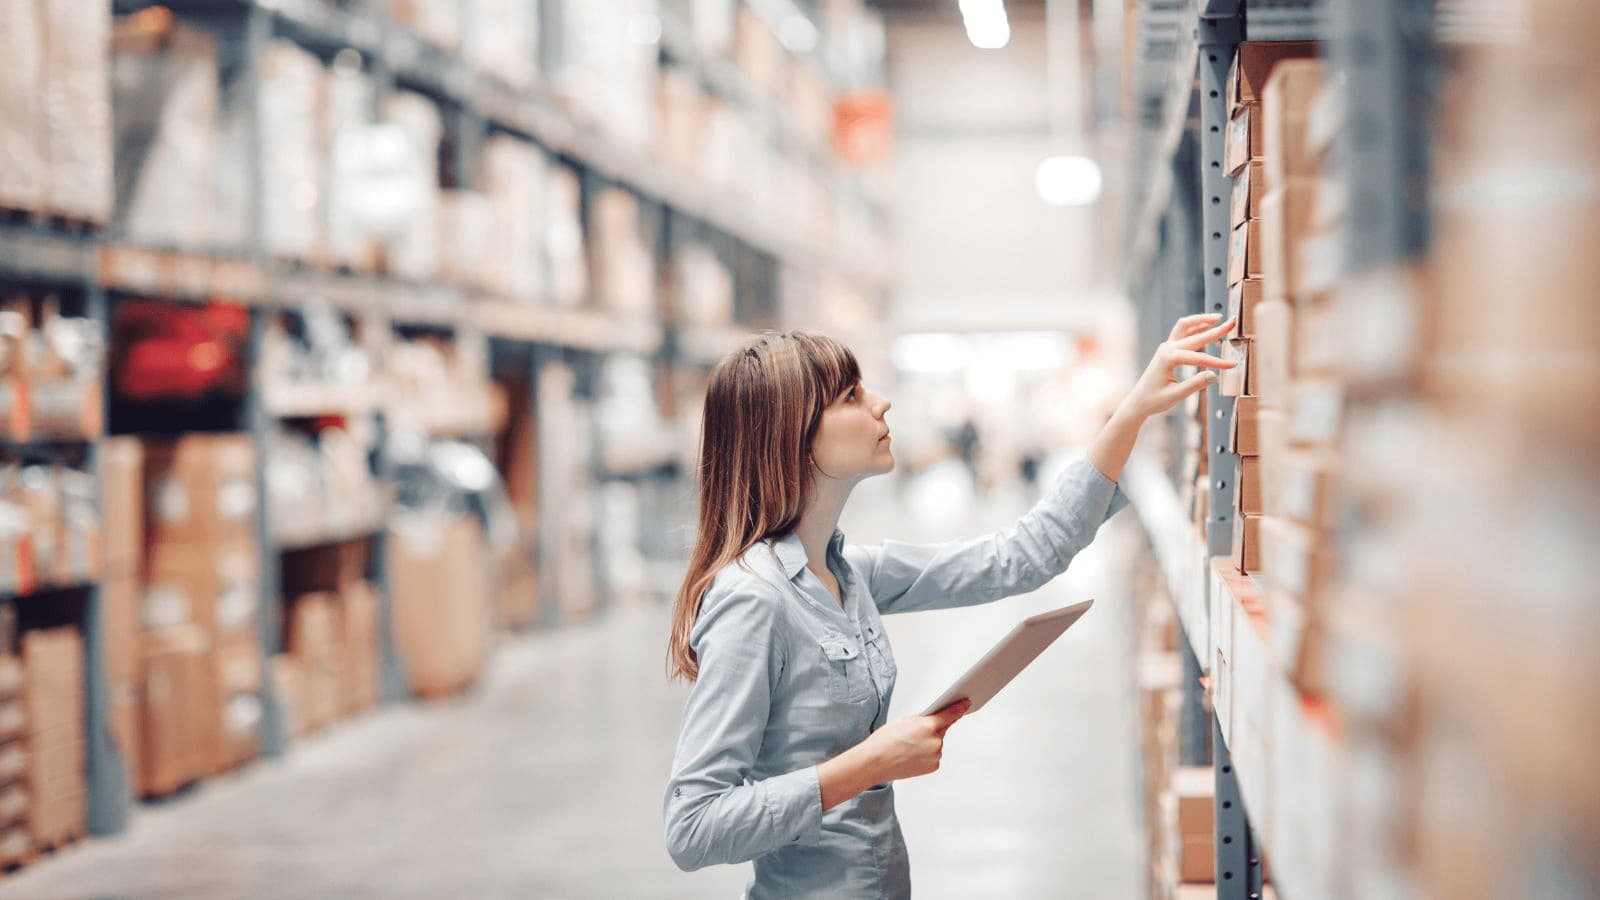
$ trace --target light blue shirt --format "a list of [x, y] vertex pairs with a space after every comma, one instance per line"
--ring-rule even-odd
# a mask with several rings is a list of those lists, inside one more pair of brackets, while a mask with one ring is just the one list
[[672, 858], [684, 870], [753, 860], [754, 874], [746, 898], [909, 898], [910, 864], [894, 808], [892, 784], [881, 784], [823, 813], [816, 766], [861, 742], [885, 723], [898, 671], [880, 615], [981, 604], [1034, 590], [1065, 570], [1073, 557], [1091, 542], [1102, 523], [1127, 503], [1119, 489], [1083, 457], [1073, 461], [1034, 507], [1009, 528], [974, 539], [923, 545], [887, 541], [877, 548], [846, 544], [839, 530], [830, 539], [827, 564], [839, 582], [842, 605], [807, 567], [806, 551], [795, 534], [755, 544], [736, 564], [723, 568], [705, 593], [690, 640], [700, 668], [687, 702], [664, 806], [667, 845]]

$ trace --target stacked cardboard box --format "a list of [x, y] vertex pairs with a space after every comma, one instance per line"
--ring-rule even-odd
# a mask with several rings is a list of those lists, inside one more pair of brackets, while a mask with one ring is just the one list
[[1278, 185], [1271, 176], [1277, 172], [1268, 158], [1266, 92], [1273, 70], [1286, 61], [1315, 55], [1319, 50], [1315, 42], [1248, 42], [1241, 44], [1225, 86], [1230, 115], [1225, 154], [1225, 170], [1236, 179], [1230, 207], [1231, 237], [1228, 272], [1231, 313], [1239, 321], [1235, 337], [1228, 341], [1223, 354], [1239, 364], [1223, 374], [1219, 387], [1223, 396], [1236, 397], [1229, 449], [1240, 457], [1236, 478], [1233, 552], [1235, 565], [1242, 573], [1260, 570], [1261, 525], [1264, 508], [1262, 447], [1260, 441], [1263, 365], [1259, 354], [1272, 352], [1259, 344], [1273, 340], [1273, 334], [1262, 332], [1259, 308], [1269, 287], [1265, 274], [1270, 243], [1266, 233], [1273, 225], [1270, 202]]
[[588, 244], [595, 299], [603, 307], [617, 312], [639, 316], [654, 316], [657, 309], [654, 245], [642, 216], [638, 197], [623, 188], [611, 187], [600, 192], [593, 198], [588, 219], [590, 228]]
[[[28, 828], [36, 846], [60, 846], [84, 835], [87, 809], [84, 721], [84, 664], [82, 640], [75, 627], [27, 630], [21, 639], [25, 704], [12, 717], [12, 726], [23, 722], [27, 730], [28, 758]], [[4, 728], [4, 717], [0, 715], [0, 729]]]
[[8, 866], [28, 861], [32, 854], [34, 844], [29, 825], [32, 803], [29, 780], [30, 765], [29, 702], [25, 695], [26, 673], [22, 657], [15, 652], [16, 634], [15, 610], [12, 606], [0, 610], [0, 866]]
[[405, 206], [410, 211], [399, 228], [388, 235], [382, 246], [383, 264], [387, 272], [404, 279], [423, 280], [434, 278], [439, 274], [441, 251], [440, 217], [439, 150], [443, 133], [443, 125], [438, 107], [432, 100], [420, 94], [398, 91], [383, 98], [380, 113], [382, 121], [398, 129], [405, 137], [408, 146], [403, 178], [396, 181], [403, 193]]
[[20, 293], [0, 302], [0, 435], [14, 442], [57, 439], [92, 439], [101, 435], [104, 425], [104, 356], [98, 340], [98, 325], [88, 318], [61, 315], [55, 295], [39, 299]]
[[367, 578], [370, 548], [364, 539], [306, 549], [285, 557], [283, 588], [287, 603], [286, 654], [273, 659], [274, 676], [285, 681], [277, 687], [289, 711], [289, 732], [300, 735], [365, 710], [377, 702], [379, 672], [378, 595]]
[[535, 145], [501, 134], [490, 138], [484, 149], [484, 184], [490, 204], [491, 232], [477, 275], [460, 265], [456, 277], [506, 299], [522, 302], [547, 300], [546, 238], [549, 217], [546, 208], [550, 163]]
[[[252, 757], [260, 734], [259, 682], [262, 665], [259, 638], [260, 561], [258, 557], [255, 454], [248, 435], [195, 434], [172, 441], [149, 441], [143, 446], [146, 547], [144, 562], [145, 585], [140, 606], [145, 658], [146, 793], [159, 793], [193, 779], [230, 768]], [[177, 743], [163, 760], [147, 732], [159, 729]], [[162, 722], [165, 716], [183, 717], [192, 723]]]

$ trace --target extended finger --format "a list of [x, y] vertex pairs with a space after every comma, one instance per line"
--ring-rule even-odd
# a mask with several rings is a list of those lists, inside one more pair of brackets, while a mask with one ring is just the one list
[[1237, 360], [1226, 359], [1196, 351], [1184, 350], [1173, 353], [1172, 358], [1173, 365], [1189, 365], [1201, 368], [1224, 369], [1234, 368], [1239, 364]]
[[1170, 339], [1175, 340], [1179, 339], [1211, 325], [1221, 318], [1221, 314], [1211, 313], [1188, 315], [1178, 318], [1172, 330]]
[[1177, 344], [1180, 349], [1197, 350], [1224, 337], [1233, 330], [1236, 324], [1236, 320], [1230, 319], [1215, 327], [1182, 339]]

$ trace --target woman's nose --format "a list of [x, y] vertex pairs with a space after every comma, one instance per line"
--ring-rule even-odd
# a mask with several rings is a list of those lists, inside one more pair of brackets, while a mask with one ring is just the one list
[[888, 398], [877, 395], [874, 396], [878, 406], [876, 416], [880, 418], [886, 414], [892, 406], [892, 402]]

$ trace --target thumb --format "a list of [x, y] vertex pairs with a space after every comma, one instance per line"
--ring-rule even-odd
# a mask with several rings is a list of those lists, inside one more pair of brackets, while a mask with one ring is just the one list
[[947, 729], [968, 712], [973, 702], [969, 699], [962, 699], [932, 714], [931, 718], [935, 720], [936, 731], [940, 733]]
[[1176, 383], [1169, 385], [1160, 392], [1160, 398], [1168, 410], [1191, 395], [1203, 389], [1217, 380], [1217, 373], [1210, 371], [1202, 372]]

